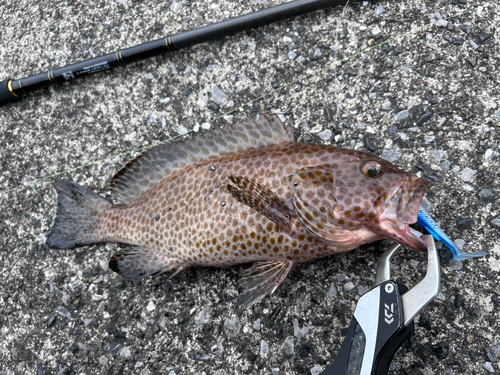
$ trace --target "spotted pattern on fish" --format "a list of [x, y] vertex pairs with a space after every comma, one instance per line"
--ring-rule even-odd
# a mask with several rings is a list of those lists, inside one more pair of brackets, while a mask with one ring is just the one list
[[418, 207], [428, 184], [398, 169], [385, 160], [363, 152], [310, 143], [296, 143], [277, 116], [272, 123], [263, 116], [258, 120], [249, 119], [214, 131], [210, 136], [198, 136], [184, 143], [164, 145], [151, 149], [125, 166], [113, 179], [111, 184], [121, 205], [112, 205], [100, 197], [72, 183], [56, 180], [56, 189], [59, 193], [55, 223], [47, 242], [51, 247], [65, 248], [99, 242], [119, 242], [135, 245], [115, 253], [110, 260], [110, 268], [126, 277], [140, 277], [163, 274], [173, 277], [190, 266], [227, 266], [242, 263], [257, 262], [242, 274], [239, 283], [240, 297], [237, 304], [244, 305], [254, 303], [274, 290], [297, 263], [352, 249], [362, 244], [384, 238], [389, 238], [416, 249], [425, 250], [425, 244], [407, 225], [417, 220]]

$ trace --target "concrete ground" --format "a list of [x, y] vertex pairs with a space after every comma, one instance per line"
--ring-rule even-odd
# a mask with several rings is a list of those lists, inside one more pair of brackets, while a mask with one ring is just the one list
[[[228, 120], [259, 112], [283, 115], [286, 126], [294, 128], [299, 141], [311, 141], [373, 152], [392, 161], [401, 168], [429, 179], [432, 184], [427, 194], [432, 214], [448, 235], [469, 251], [486, 250], [489, 256], [462, 262], [451, 261], [448, 251], [442, 249], [442, 293], [416, 318], [415, 333], [395, 356], [389, 374], [500, 374], [500, 263], [499, 216], [500, 175], [499, 2], [472, 0], [400, 0], [371, 3], [358, 1], [239, 34], [34, 93], [0, 109], [0, 374], [317, 374], [334, 360], [360, 295], [374, 284], [374, 264], [388, 243], [376, 242], [339, 256], [334, 256], [297, 266], [274, 294], [250, 308], [236, 308], [238, 273], [248, 265], [223, 269], [193, 268], [172, 282], [161, 276], [135, 281], [121, 278], [107, 267], [114, 244], [55, 251], [44, 245], [52, 224], [55, 195], [52, 176], [56, 174], [108, 196], [107, 182], [135, 153], [123, 154], [204, 127], [219, 125], [214, 119], [236, 108]], [[90, 1], [0, 1], [0, 79], [25, 77], [30, 75], [282, 3], [278, 0]], [[411, 286], [422, 278], [426, 269], [425, 254], [404, 250], [393, 261], [394, 279]]]

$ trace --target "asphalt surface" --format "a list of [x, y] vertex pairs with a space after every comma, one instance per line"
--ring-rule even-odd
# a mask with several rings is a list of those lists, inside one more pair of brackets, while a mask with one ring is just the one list
[[[416, 319], [415, 333], [396, 355], [389, 374], [500, 374], [500, 300], [499, 179], [500, 175], [499, 2], [454, 0], [418, 1], [404, 0], [374, 4], [355, 2], [228, 37], [56, 87], [47, 88], [0, 109], [0, 374], [316, 374], [334, 360], [360, 295], [374, 285], [374, 263], [388, 244], [380, 241], [349, 252], [298, 266], [272, 296], [249, 308], [236, 308], [238, 273], [248, 265], [222, 269], [194, 268], [172, 281], [159, 277], [135, 281], [124, 279], [108, 269], [107, 262], [117, 244], [101, 245], [68, 250], [51, 250], [44, 244], [52, 223], [55, 193], [51, 176], [68, 170], [60, 176], [108, 196], [107, 182], [134, 154], [120, 155], [186, 132], [219, 125], [214, 119], [236, 108], [229, 121], [248, 113], [281, 114], [300, 140], [325, 143], [372, 152], [387, 158], [401, 168], [429, 179], [432, 184], [427, 194], [432, 214], [448, 235], [468, 251], [485, 250], [490, 254], [484, 258], [455, 263], [442, 248], [442, 293]], [[175, 3], [155, 1], [7, 1], [0, 1], [0, 79], [20, 78], [274, 5], [284, 1], [179, 0]], [[404, 250], [393, 261], [394, 279], [409, 286], [419, 282], [426, 270], [425, 254]], [[308, 74], [314, 74], [277, 91], [271, 92]], [[339, 67], [333, 63], [347, 58]], [[250, 106], [239, 107], [256, 99]]]

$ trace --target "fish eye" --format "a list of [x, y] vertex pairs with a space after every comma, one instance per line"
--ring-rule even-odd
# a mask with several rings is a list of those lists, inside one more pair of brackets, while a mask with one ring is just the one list
[[367, 161], [362, 164], [360, 169], [362, 173], [371, 178], [377, 178], [381, 176], [385, 171], [383, 167], [379, 162], [370, 160], [368, 161]]

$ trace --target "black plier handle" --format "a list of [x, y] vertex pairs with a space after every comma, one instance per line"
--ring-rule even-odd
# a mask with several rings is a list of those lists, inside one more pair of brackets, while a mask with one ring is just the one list
[[346, 337], [333, 364], [319, 375], [386, 375], [394, 355], [413, 331], [414, 327], [413, 321], [415, 316], [438, 295], [440, 287], [440, 267], [438, 254], [432, 236], [422, 236], [428, 246], [428, 261], [426, 277], [410, 290], [390, 280], [390, 260], [401, 246], [397, 244], [391, 246], [382, 256], [377, 263], [376, 267], [377, 275], [376, 282], [377, 286], [362, 296], [358, 303]]

